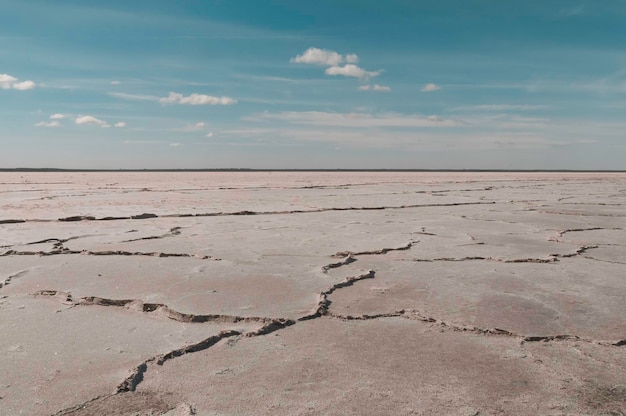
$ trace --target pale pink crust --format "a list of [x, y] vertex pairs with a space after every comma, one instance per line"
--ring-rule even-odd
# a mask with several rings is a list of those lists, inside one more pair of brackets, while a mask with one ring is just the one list
[[513, 414], [619, 414], [626, 410], [626, 280], [623, 276], [626, 265], [626, 174], [593, 173], [329, 172], [96, 172], [0, 173], [0, 414], [64, 415], [137, 414], [197, 415], [212, 414], [288, 415], [448, 414], [469, 415]]

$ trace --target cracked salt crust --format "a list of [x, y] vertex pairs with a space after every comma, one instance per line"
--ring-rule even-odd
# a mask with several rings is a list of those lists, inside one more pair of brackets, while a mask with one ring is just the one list
[[[105, 414], [117, 408], [153, 414], [495, 414], [555, 414], [619, 412], [626, 407], [623, 373], [626, 317], [622, 258], [626, 250], [623, 174], [588, 174], [258, 173], [114, 174], [7, 174], [0, 179], [2, 214], [0, 221], [0, 315], [7, 352], [15, 359], [6, 361], [0, 404], [15, 414]], [[103, 354], [95, 345], [103, 344], [102, 337], [124, 343], [120, 357]], [[65, 393], [68, 376], [78, 382], [72, 394]], [[25, 389], [27, 379], [34, 393]]]

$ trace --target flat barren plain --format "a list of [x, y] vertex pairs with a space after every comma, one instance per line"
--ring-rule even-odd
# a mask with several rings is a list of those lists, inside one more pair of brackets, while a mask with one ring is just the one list
[[341, 172], [13, 173], [0, 173], [0, 415], [626, 415], [626, 174], [556, 173], [439, 173]]

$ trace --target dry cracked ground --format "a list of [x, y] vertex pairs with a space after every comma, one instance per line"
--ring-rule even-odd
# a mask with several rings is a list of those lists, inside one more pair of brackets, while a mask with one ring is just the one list
[[496, 173], [315, 173], [239, 172], [235, 173], [2, 173], [0, 184], [0, 415], [507, 415], [626, 415], [626, 174]]

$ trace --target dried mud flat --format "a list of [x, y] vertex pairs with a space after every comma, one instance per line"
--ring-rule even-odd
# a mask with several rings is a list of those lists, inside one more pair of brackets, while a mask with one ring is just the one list
[[1, 415], [475, 415], [626, 415], [626, 174], [504, 173], [237, 173], [4, 173], [0, 175], [0, 409]]

